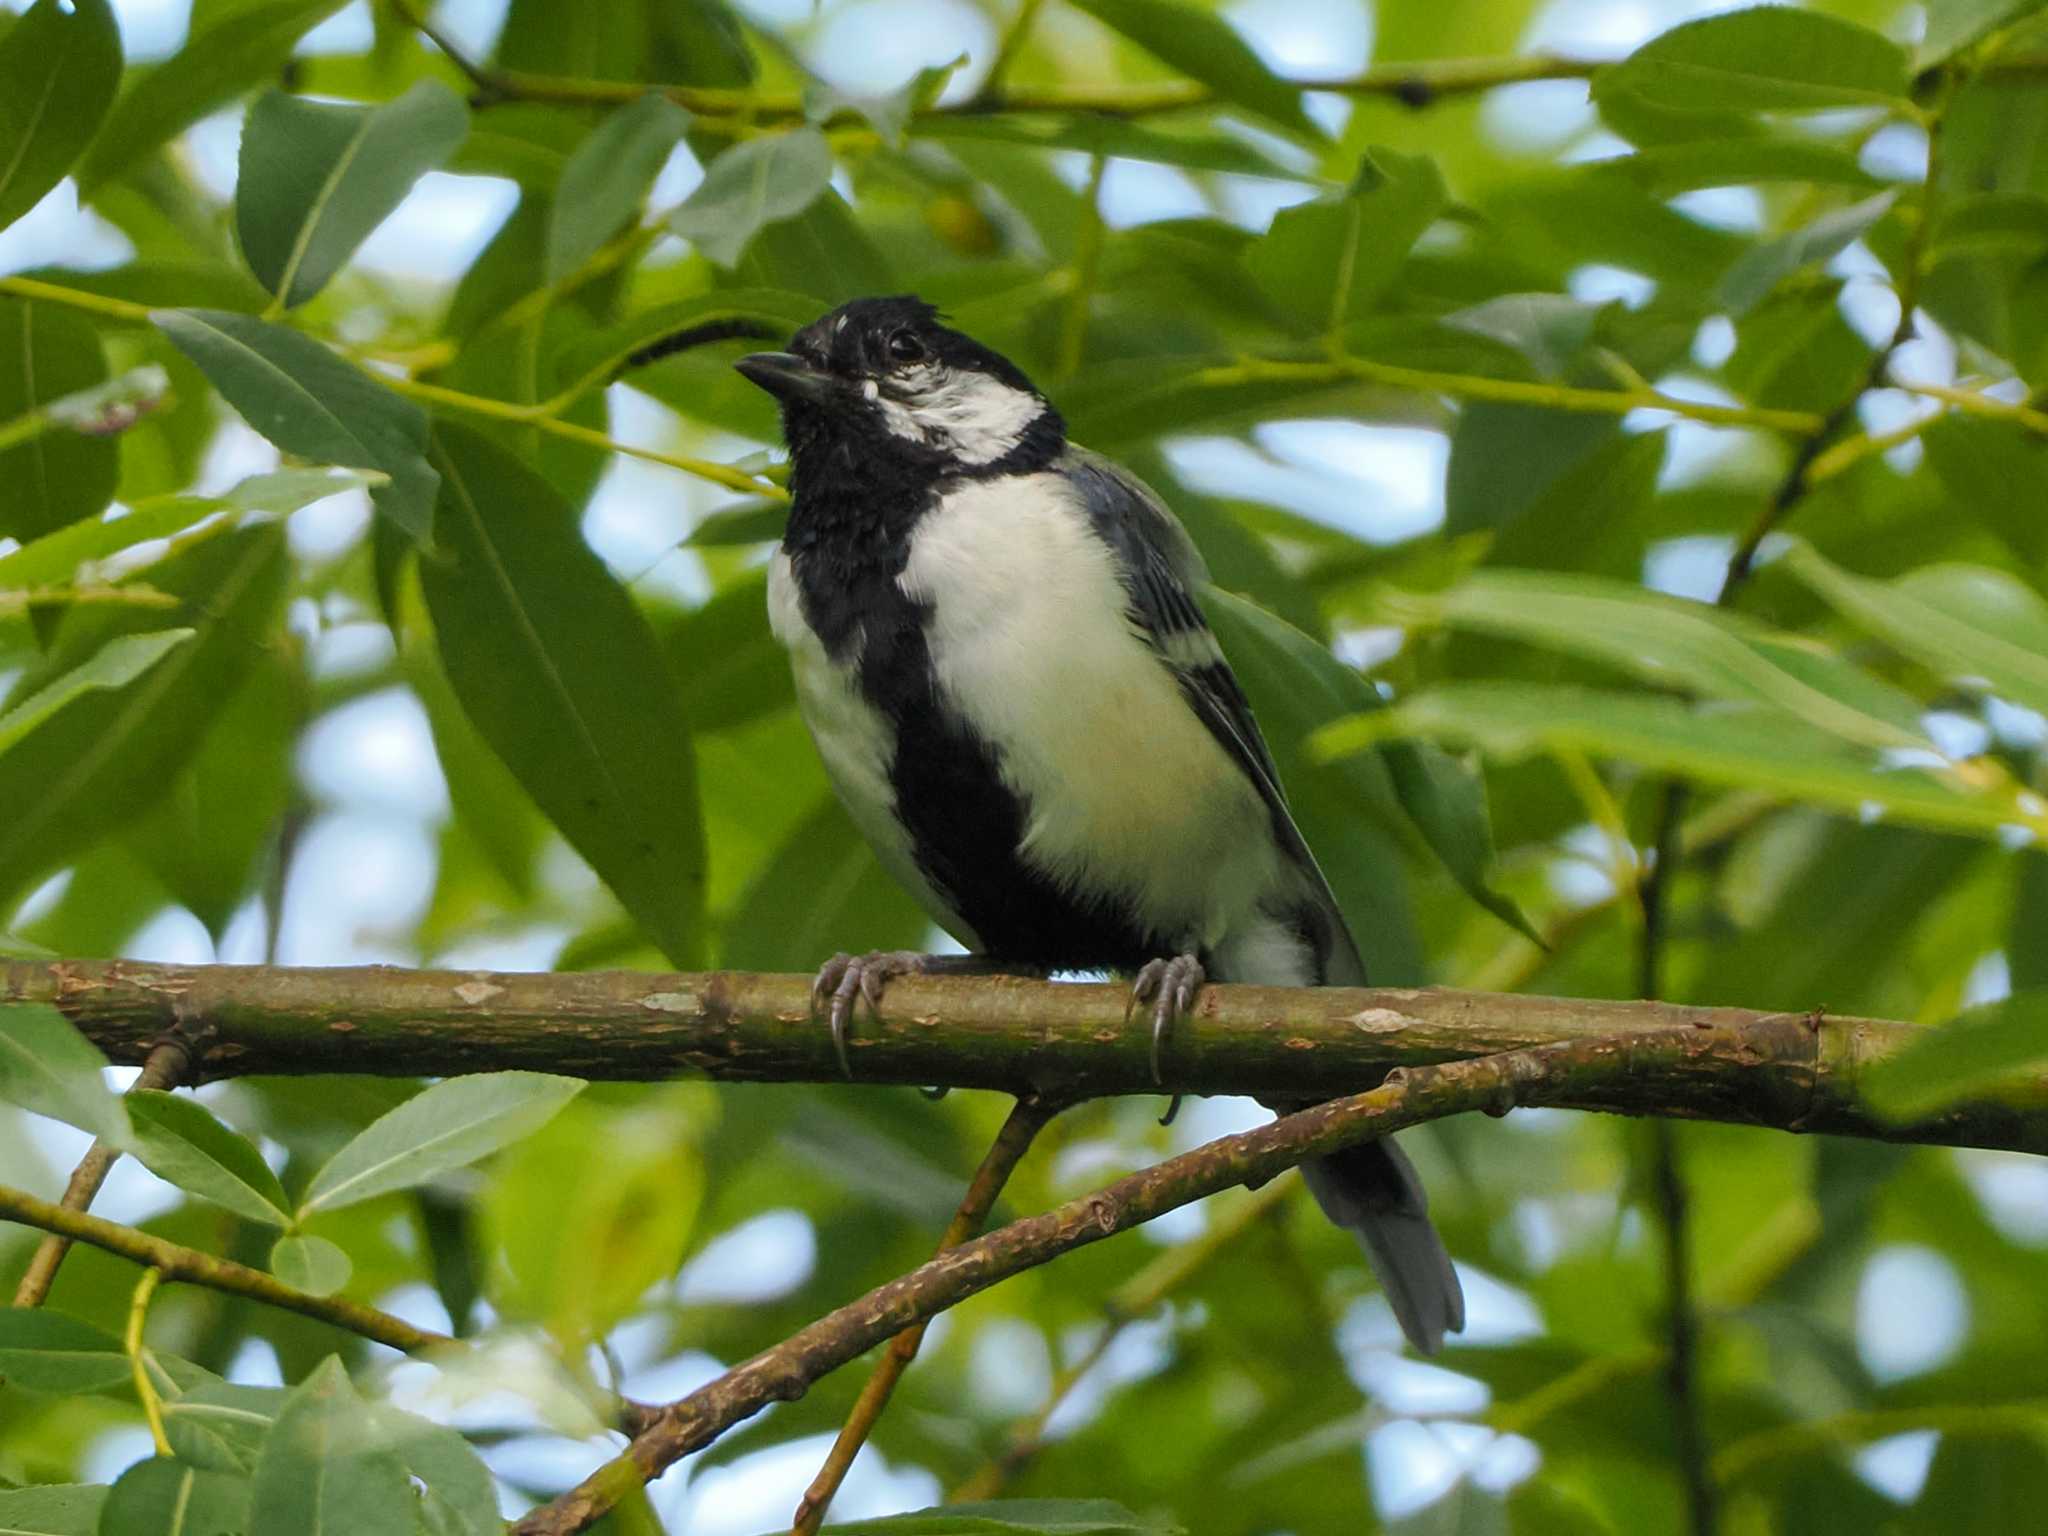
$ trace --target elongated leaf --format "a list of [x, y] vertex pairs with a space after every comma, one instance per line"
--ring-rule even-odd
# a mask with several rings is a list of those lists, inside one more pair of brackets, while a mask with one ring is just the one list
[[[47, 432], [0, 453], [0, 533], [27, 541], [101, 511], [113, 495], [118, 472], [118, 448], [112, 438], [67, 432]], [[93, 324], [75, 312], [0, 295], [0, 422], [12, 421], [54, 401], [104, 384], [109, 375], [103, 349]]]
[[572, 272], [634, 216], [654, 178], [681, 137], [688, 120], [683, 110], [658, 91], [652, 91], [612, 114], [578, 146], [564, 167], [549, 215], [545, 273], [552, 283]]
[[882, 870], [871, 849], [835, 798], [829, 797], [799, 823], [742, 894], [729, 924], [721, 963], [733, 968], [770, 971], [808, 970], [837, 950], [859, 951], [916, 946], [929, 923], [907, 894]]
[[445, 162], [467, 133], [468, 113], [462, 101], [444, 84], [421, 81], [397, 99], [373, 108], [309, 102], [274, 90], [252, 106], [244, 125], [235, 204], [236, 222], [243, 252], [257, 278], [289, 308], [314, 296], [403, 198], [421, 175]]
[[377, 507], [422, 545], [431, 544], [437, 476], [426, 460], [426, 415], [311, 338], [248, 316], [223, 311], [165, 310], [152, 318], [255, 429], [286, 451], [317, 462], [380, 471], [389, 478], [371, 492]]
[[247, 1386], [218, 1381], [206, 1381], [190, 1387], [163, 1404], [165, 1431], [175, 1456], [200, 1468], [246, 1475], [254, 1471], [269, 1431], [288, 1394], [284, 1388]]
[[[1530, 933], [1530, 925], [1512, 901], [1491, 888], [1493, 839], [1482, 785], [1462, 767], [1436, 751], [1397, 741], [1380, 751], [1377, 763], [1360, 758], [1337, 764], [1361, 806], [1398, 806], [1398, 813], [1470, 897], [1514, 928]], [[1266, 727], [1292, 737], [1288, 752], [1298, 757], [1314, 731], [1348, 714], [1379, 709], [1381, 700], [1368, 682], [1319, 643], [1254, 604], [1213, 589], [1203, 594], [1203, 606], [1248, 690], [1265, 678], [1254, 700], [1263, 721], [1281, 707], [1287, 713]]]
[[1778, 284], [1805, 266], [1830, 259], [1865, 234], [1891, 209], [1897, 194], [1886, 192], [1825, 214], [1804, 227], [1762, 244], [1743, 255], [1729, 270], [1718, 287], [1717, 296], [1722, 305], [1738, 316], [1747, 313], [1766, 297]]
[[235, 1473], [200, 1468], [165, 1457], [154, 1457], [131, 1466], [113, 1485], [101, 1515], [100, 1536], [217, 1536], [246, 1529], [251, 1488], [248, 1479]]
[[1352, 187], [1340, 198], [1301, 204], [1277, 213], [1267, 234], [1247, 248], [1243, 259], [1269, 302], [1307, 331], [1319, 332], [1365, 316], [1376, 306], [1412, 247], [1445, 206], [1448, 194], [1441, 174], [1429, 159], [1378, 147], [1362, 157]]
[[127, 1150], [159, 1176], [249, 1219], [281, 1227], [289, 1224], [289, 1201], [277, 1179], [253, 1144], [220, 1122], [205, 1106], [189, 1096], [140, 1088], [126, 1097], [132, 1131]]
[[109, 1490], [103, 1486], [73, 1485], [53, 1485], [36, 1487], [0, 1490], [0, 1536], [98, 1536], [100, 1515]]
[[1167, 0], [1075, 0], [1079, 7], [1187, 76], [1211, 87], [1219, 96], [1293, 132], [1313, 139], [1322, 136], [1302, 106], [1299, 89], [1274, 75], [1240, 35], [1215, 13]]
[[195, 637], [192, 629], [172, 629], [118, 637], [82, 665], [69, 671], [20, 702], [0, 712], [0, 755], [76, 698], [91, 692], [123, 688], [161, 660], [169, 651]]
[[[236, 689], [271, 637], [283, 594], [285, 563], [281, 529], [269, 525], [205, 540], [160, 563], [151, 573], [151, 584], [180, 598], [176, 609], [76, 611], [64, 624], [46, 670], [52, 674], [76, 665], [124, 632], [169, 625], [197, 632], [126, 688], [81, 696], [0, 758], [0, 803], [10, 810], [0, 821], [0, 892], [12, 893], [148, 810], [204, 737], [216, 702]], [[23, 690], [41, 685], [41, 675], [30, 675]]]
[[460, 1433], [380, 1402], [370, 1407], [375, 1431], [413, 1477], [426, 1486], [427, 1504], [440, 1524], [427, 1527], [437, 1536], [500, 1536], [504, 1528], [491, 1473]]
[[8, 1308], [0, 1311], [0, 1383], [28, 1390], [67, 1394], [98, 1393], [119, 1387], [132, 1379], [132, 1366], [118, 1339], [80, 1320], [48, 1308]]
[[268, 1261], [270, 1270], [279, 1280], [296, 1289], [318, 1297], [333, 1294], [346, 1285], [353, 1271], [353, 1264], [347, 1253], [336, 1244], [322, 1237], [294, 1233], [281, 1238], [273, 1244]]
[[1374, 715], [1354, 717], [1320, 733], [1317, 749], [1336, 757], [1394, 737], [1412, 736], [1484, 751], [1507, 761], [1559, 750], [1621, 759], [1653, 770], [1735, 787], [1751, 788], [1858, 816], [1874, 810], [1904, 823], [1991, 835], [2031, 817], [2012, 795], [1960, 789], [1915, 768], [1882, 768], [1876, 760], [1771, 709], [1727, 705], [1694, 709], [1677, 701], [1557, 685], [1466, 683], [1436, 687]]
[[377, 1437], [365, 1404], [352, 1387], [339, 1361], [330, 1356], [288, 1396], [266, 1441], [254, 1474], [248, 1526], [249, 1536], [367, 1536], [372, 1533], [411, 1531], [416, 1503], [403, 1464]]
[[89, 1132], [117, 1146], [125, 1139], [128, 1122], [119, 1097], [108, 1089], [102, 1077], [107, 1059], [55, 1009], [38, 1003], [8, 1007], [0, 1027], [0, 1098]]
[[681, 683], [687, 715], [698, 730], [721, 730], [787, 707], [795, 700], [787, 653], [769, 629], [764, 575], [738, 580], [720, 589], [703, 606], [686, 614], [663, 635], [663, 646]]
[[581, 538], [563, 501], [529, 469], [471, 432], [443, 427], [437, 436], [443, 488], [437, 517], [449, 561], [424, 563], [420, 576], [450, 682], [471, 721], [531, 796], [675, 964], [686, 965], [696, 946], [706, 858], [688, 727], [675, 684], [645, 619]]
[[59, 180], [90, 143], [114, 98], [122, 70], [121, 38], [107, 0], [38, 0], [0, 39], [0, 228], [6, 227], [36, 204]]
[[2037, 1076], [2048, 1063], [2048, 989], [2016, 993], [2000, 1002], [1966, 1012], [1945, 1025], [1931, 1029], [1898, 1052], [1875, 1063], [1859, 1076], [1858, 1088], [1873, 1106], [1894, 1119], [1909, 1120], [1932, 1114], [1965, 1097], [1992, 1091], [2022, 1075]]
[[0, 591], [76, 582], [89, 576], [91, 564], [150, 540], [167, 540], [219, 512], [286, 514], [331, 495], [372, 484], [380, 477], [373, 474], [296, 468], [252, 476], [220, 496], [165, 495], [134, 504], [125, 516], [110, 520], [77, 523], [30, 542], [0, 558]]
[[104, 181], [123, 175], [140, 159], [281, 66], [300, 36], [341, 6], [346, 0], [262, 0], [223, 12], [216, 8], [212, 26], [195, 26], [181, 49], [166, 62], [138, 74], [117, 102], [76, 173], [82, 194], [90, 194]]
[[1975, 683], [2036, 711], [2048, 711], [2048, 601], [2014, 577], [1989, 568], [1957, 565], [1924, 566], [1891, 583], [1856, 577], [1802, 543], [1786, 556], [1789, 568], [1847, 618], [1948, 679]]
[[825, 136], [813, 129], [802, 128], [743, 141], [716, 157], [707, 168], [704, 180], [683, 204], [670, 213], [667, 224], [675, 234], [696, 244], [708, 258], [725, 267], [734, 267], [758, 231], [765, 226], [795, 217], [809, 207], [828, 187], [833, 163]]
[[1631, 92], [1656, 107], [1679, 112], [1802, 111], [1902, 103], [1909, 95], [1908, 61], [1904, 51], [1881, 35], [1844, 19], [1788, 6], [1761, 5], [1681, 24], [1649, 40], [1621, 63], [1596, 75], [1593, 91], [1596, 100]]
[[2040, 0], [1929, 0], [1926, 29], [1916, 56], [1916, 65], [1923, 70], [1942, 63], [1981, 39], [1993, 30], [2038, 8]]
[[390, 1191], [415, 1185], [447, 1170], [466, 1165], [540, 1128], [586, 1085], [580, 1080], [546, 1074], [512, 1071], [452, 1079], [429, 1088], [380, 1118], [339, 1150], [314, 1177], [299, 1208], [299, 1217], [352, 1204]]
[[1722, 610], [1649, 591], [1632, 583], [1585, 576], [1488, 569], [1473, 572], [1455, 586], [1429, 595], [1381, 591], [1376, 605], [1387, 617], [1404, 624], [1435, 624], [1511, 638], [1602, 662], [1661, 687], [1678, 687], [1712, 698], [1770, 704], [1811, 725], [1867, 747], [1933, 748], [1919, 724], [1920, 706], [1910, 697], [1831, 655]]

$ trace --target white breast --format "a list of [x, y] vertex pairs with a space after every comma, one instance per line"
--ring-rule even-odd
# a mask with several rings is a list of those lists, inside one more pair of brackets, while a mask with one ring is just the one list
[[895, 794], [889, 773], [896, 742], [891, 724], [860, 692], [856, 676], [857, 652], [843, 663], [833, 659], [803, 617], [798, 587], [787, 555], [779, 550], [771, 563], [767, 587], [771, 630], [790, 653], [799, 709], [838, 796], [886, 870], [942, 925], [964, 944], [976, 946], [974, 935], [932, 888], [915, 861], [907, 837], [894, 812]]
[[1284, 877], [1265, 808], [1256, 791], [1186, 704], [1175, 679], [1124, 615], [1128, 601], [1109, 550], [1094, 536], [1068, 482], [1056, 474], [973, 483], [948, 495], [916, 528], [900, 585], [907, 595], [930, 605], [929, 646], [941, 691], [999, 756], [1005, 780], [1026, 806], [1023, 856], [1071, 889], [1120, 897], [1157, 930], [1205, 948], [1246, 924], [1258, 902]]

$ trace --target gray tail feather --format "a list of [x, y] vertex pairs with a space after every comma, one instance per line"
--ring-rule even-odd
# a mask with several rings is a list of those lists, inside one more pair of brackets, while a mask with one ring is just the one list
[[1426, 1196], [1410, 1161], [1388, 1137], [1351, 1147], [1302, 1164], [1303, 1179], [1330, 1221], [1358, 1235], [1405, 1336], [1417, 1350], [1430, 1356], [1440, 1352], [1445, 1333], [1463, 1330], [1464, 1297], [1448, 1253], [1428, 1217]]

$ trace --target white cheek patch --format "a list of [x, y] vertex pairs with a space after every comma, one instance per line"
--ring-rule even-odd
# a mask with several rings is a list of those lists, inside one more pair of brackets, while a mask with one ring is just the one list
[[942, 450], [971, 465], [992, 463], [1011, 451], [1046, 408], [1039, 396], [982, 373], [952, 370], [928, 363], [899, 377], [893, 392], [877, 399], [886, 428], [895, 436]]

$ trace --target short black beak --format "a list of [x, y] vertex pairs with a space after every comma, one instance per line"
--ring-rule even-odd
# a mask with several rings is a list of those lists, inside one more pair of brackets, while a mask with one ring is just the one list
[[786, 352], [765, 352], [746, 355], [735, 362], [734, 367], [751, 382], [783, 400], [821, 400], [836, 389], [837, 381], [829, 374], [813, 367], [797, 356]]

